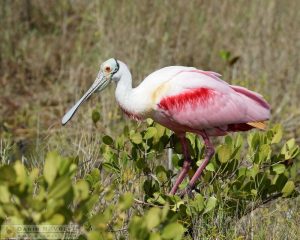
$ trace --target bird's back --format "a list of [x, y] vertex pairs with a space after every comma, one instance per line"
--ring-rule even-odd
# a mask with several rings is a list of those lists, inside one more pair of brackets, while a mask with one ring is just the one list
[[159, 85], [164, 83], [165, 82], [169, 81], [180, 72], [183, 71], [192, 70], [196, 69], [194, 67], [176, 66], [168, 66], [155, 71], [147, 76], [140, 84], [139, 87], [141, 87], [145, 88], [148, 86]]
[[[199, 130], [208, 129], [213, 130], [213, 135], [221, 135], [228, 131], [249, 130], [254, 125], [244, 125], [248, 123], [267, 120], [270, 116], [270, 110], [269, 105], [259, 94], [238, 86], [232, 86], [220, 79], [217, 73], [199, 70], [194, 68], [175, 66], [161, 69], [151, 74], [145, 79], [141, 85], [145, 88], [151, 89], [154, 93], [155, 99], [153, 119], [174, 130], [183, 131]], [[220, 129], [219, 133], [215, 134], [215, 129]]]

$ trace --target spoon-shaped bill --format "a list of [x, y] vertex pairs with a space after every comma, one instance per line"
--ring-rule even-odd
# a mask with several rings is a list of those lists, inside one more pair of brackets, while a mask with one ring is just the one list
[[89, 89], [77, 103], [63, 116], [62, 121], [62, 125], [65, 125], [73, 116], [78, 109], [80, 105], [88, 99], [94, 92], [98, 90], [100, 91], [104, 89], [108, 84], [109, 82], [102, 73], [99, 73], [97, 77], [97, 78], [93, 84]]
[[73, 116], [79, 107], [87, 98], [88, 97], [84, 95], [69, 111], [63, 116], [62, 121], [62, 125], [65, 125]]

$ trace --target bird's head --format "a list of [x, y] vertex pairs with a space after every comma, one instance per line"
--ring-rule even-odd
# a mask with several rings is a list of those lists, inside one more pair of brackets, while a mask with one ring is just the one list
[[96, 79], [92, 85], [79, 101], [66, 113], [62, 119], [62, 124], [64, 125], [70, 120], [77, 110], [81, 104], [89, 98], [94, 92], [103, 90], [108, 86], [110, 82], [114, 81], [117, 82], [121, 78], [121, 74], [119, 61], [113, 58], [111, 58], [101, 64], [100, 69], [97, 75]]
[[[111, 80], [116, 81], [120, 78], [120, 70], [119, 72], [120, 66], [119, 61], [113, 58], [109, 59], [101, 64], [99, 73], [98, 74], [96, 81], [97, 81], [98, 77], [104, 77], [109, 84], [111, 82]], [[99, 90], [101, 90], [100, 88]]]

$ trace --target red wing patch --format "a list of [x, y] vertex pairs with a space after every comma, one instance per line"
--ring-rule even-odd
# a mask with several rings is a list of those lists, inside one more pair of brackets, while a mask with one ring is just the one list
[[161, 109], [167, 110], [174, 109], [178, 110], [178, 111], [183, 109], [187, 106], [192, 106], [190, 107], [195, 108], [200, 105], [202, 106], [202, 107], [207, 105], [208, 101], [216, 94], [214, 90], [206, 88], [200, 88], [196, 89], [193, 89], [177, 95], [168, 97], [162, 99], [158, 105]]

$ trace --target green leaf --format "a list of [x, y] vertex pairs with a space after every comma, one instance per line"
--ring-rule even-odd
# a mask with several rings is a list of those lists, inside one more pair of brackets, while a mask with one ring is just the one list
[[259, 146], [261, 141], [260, 136], [261, 135], [257, 132], [252, 132], [254, 133], [249, 134], [247, 139], [248, 141], [249, 146], [255, 151], [256, 151], [258, 146]]
[[46, 219], [50, 219], [53, 215], [54, 214], [58, 211], [58, 209], [64, 206], [65, 202], [62, 198], [56, 199], [52, 198], [48, 198], [47, 201], [47, 203], [43, 212], [43, 218]]
[[147, 201], [147, 202], [155, 204], [163, 205], [167, 206], [165, 205], [166, 203], [166, 201], [160, 193], [156, 192], [153, 194], [153, 198], [149, 198]]
[[99, 213], [95, 215], [91, 218], [90, 222], [92, 226], [92, 227], [100, 229], [105, 229], [107, 226], [112, 217], [112, 212], [110, 208], [106, 208], [106, 209], [103, 213]]
[[85, 206], [88, 211], [91, 211], [95, 205], [99, 200], [99, 196], [94, 194], [95, 195], [90, 195], [90, 197], [88, 198], [86, 203]]
[[217, 153], [218, 151], [218, 159], [219, 159], [221, 163], [225, 163], [230, 160], [231, 152], [231, 148], [227, 145], [222, 145], [218, 148]]
[[90, 173], [85, 176], [85, 179], [89, 182], [91, 186], [93, 186], [100, 181], [100, 172], [98, 168], [94, 168]]
[[259, 166], [258, 164], [254, 164], [253, 166], [246, 171], [247, 176], [252, 176], [250, 177], [255, 178], [256, 174], [257, 175], [259, 171]]
[[290, 159], [296, 158], [300, 151], [300, 150], [299, 146], [295, 146], [292, 150], [290, 154]]
[[185, 228], [180, 224], [176, 222], [168, 224], [164, 229], [163, 229], [161, 237], [165, 239], [182, 239], [182, 237], [185, 231]]
[[295, 185], [293, 181], [287, 181], [281, 192], [282, 192], [284, 197], [286, 197], [290, 195], [294, 190], [295, 189]]
[[110, 136], [106, 135], [102, 138], [103, 143], [107, 145], [112, 145], [114, 141], [113, 140]]
[[213, 163], [209, 163], [206, 167], [205, 169], [212, 172], [215, 172], [215, 168]]
[[57, 166], [58, 171], [57, 175], [62, 175], [66, 174], [70, 172], [70, 165], [73, 163], [69, 160], [71, 159], [61, 159], [61, 160], [58, 167]]
[[152, 125], [154, 121], [152, 120], [154, 119], [148, 118], [147, 117], [146, 121], [148, 125]]
[[224, 61], [228, 61], [230, 59], [231, 53], [229, 51], [225, 50], [221, 50], [219, 53], [219, 54], [222, 60], [223, 59]]
[[163, 204], [165, 205], [164, 206], [161, 212], [161, 221], [165, 221], [167, 217], [170, 207], [168, 202]]
[[234, 142], [234, 146], [237, 147], [241, 147], [243, 145], [243, 141], [244, 141], [242, 136], [240, 135], [241, 134], [237, 135]]
[[33, 200], [32, 198], [31, 204], [33, 209], [38, 212], [41, 213], [43, 212], [43, 210], [46, 206], [46, 201], [45, 203], [44, 199], [40, 199], [34, 198]]
[[274, 130], [273, 130], [275, 133], [273, 137], [271, 142], [272, 144], [275, 143], [279, 143], [281, 141], [283, 133], [282, 131], [282, 127], [280, 125], [276, 125], [274, 128]]
[[142, 139], [143, 141], [141, 134], [139, 133], [135, 133], [131, 135], [130, 138], [133, 143], [138, 144], [142, 143]]
[[271, 155], [271, 149], [270, 145], [266, 144], [264, 144], [260, 146], [260, 149], [258, 153], [259, 155], [259, 163], [262, 163], [270, 159]]
[[9, 203], [10, 201], [10, 193], [8, 189], [8, 186], [4, 185], [0, 185], [0, 202], [3, 203]]
[[124, 147], [125, 143], [125, 139], [124, 135], [121, 135], [117, 137], [115, 141], [115, 144], [118, 149], [119, 147], [119, 149]]
[[216, 198], [212, 196], [213, 197], [211, 197], [208, 199], [204, 213], [206, 213], [212, 210], [216, 207], [217, 201], [217, 199]]
[[126, 137], [129, 136], [129, 128], [126, 124], [126, 126], [124, 126], [123, 133]]
[[286, 143], [286, 144], [289, 150], [293, 148], [294, 147], [296, 142], [295, 143], [295, 138], [293, 138], [289, 139]]
[[87, 182], [87, 181], [81, 179], [81, 180], [78, 181], [74, 186], [74, 190], [75, 198], [77, 201], [81, 201], [87, 199], [89, 195], [89, 186]]
[[127, 239], [136, 239], [134, 240], [143, 239], [148, 239], [147, 237], [149, 236], [149, 232], [144, 226], [144, 224], [145, 222], [143, 218], [133, 215], [133, 216], [130, 221], [129, 226], [128, 233], [129, 231], [129, 238]]
[[160, 165], [156, 167], [155, 170], [156, 175], [157, 179], [161, 182], [167, 182], [168, 180], [167, 172], [163, 166]]
[[152, 229], [160, 224], [160, 219], [161, 219], [160, 215], [161, 211], [159, 208], [155, 207], [153, 207], [147, 212], [146, 213], [144, 218], [145, 220], [144, 224], [145, 224], [148, 230], [152, 230]]
[[288, 178], [283, 174], [279, 174], [281, 175], [276, 175], [273, 181], [274, 183], [275, 181], [275, 186], [278, 191], [281, 191], [284, 187], [288, 180]]
[[13, 185], [15, 183], [16, 179], [16, 173], [14, 169], [11, 165], [5, 165], [1, 167], [0, 168], [0, 182], [5, 182], [10, 185]]
[[272, 169], [275, 173], [276, 171], [276, 174], [280, 174], [284, 173], [285, 169], [285, 165], [283, 164], [277, 164], [273, 166]]
[[297, 146], [294, 138], [293, 138], [289, 140], [288, 140], [283, 147], [281, 151], [281, 152], [285, 157], [286, 161], [288, 159], [291, 159], [295, 157], [299, 154], [299, 146]]
[[54, 225], [60, 225], [64, 223], [65, 219], [63, 215], [56, 213], [58, 214], [54, 214], [51, 218], [47, 220], [47, 224]]
[[157, 130], [157, 135], [155, 135], [159, 138], [160, 138], [165, 134], [166, 128], [161, 125], [156, 123], [155, 126]]
[[24, 185], [26, 185], [28, 177], [27, 176], [26, 170], [24, 165], [19, 161], [17, 161], [14, 166], [15, 172], [17, 173], [17, 177], [16, 181], [21, 184]]
[[71, 186], [71, 181], [69, 177], [65, 176], [63, 176], [54, 182], [53, 186], [50, 188], [49, 193], [49, 198], [53, 198], [55, 199], [59, 198], [63, 196], [70, 190], [72, 185]]
[[87, 239], [90, 240], [98, 240], [103, 239], [101, 235], [98, 231], [91, 231], [87, 233]]
[[107, 162], [103, 162], [102, 166], [108, 171], [111, 172], [120, 173], [120, 168], [114, 163]]
[[225, 138], [225, 140], [224, 140], [226, 145], [231, 146], [232, 146], [233, 142], [233, 140], [231, 136], [227, 135]]
[[50, 187], [54, 181], [55, 177], [56, 178], [61, 159], [57, 152], [49, 152], [46, 157], [43, 174], [44, 174], [45, 179], [49, 185]]
[[202, 195], [200, 194], [196, 194], [196, 195], [193, 201], [191, 201], [190, 206], [194, 208], [195, 208], [195, 209], [197, 213], [201, 212], [204, 208], [204, 199]]
[[39, 169], [37, 168], [33, 168], [29, 174], [30, 181], [33, 182], [38, 178], [39, 174]]
[[150, 234], [149, 240], [161, 240], [160, 234], [156, 232], [154, 232]]
[[157, 129], [154, 127], [148, 127], [144, 136], [144, 139], [147, 139], [145, 140], [153, 138], [157, 133]]
[[121, 210], [126, 210], [130, 208], [132, 206], [133, 202], [133, 197], [131, 193], [127, 192], [128, 193], [124, 193], [120, 198], [119, 201], [119, 205], [118, 205]]
[[251, 191], [250, 191], [253, 196], [257, 196], [257, 190], [255, 189], [251, 189]]
[[182, 145], [178, 142], [176, 142], [174, 148], [175, 153], [180, 154], [184, 153], [182, 151]]
[[94, 124], [95, 124], [100, 120], [101, 116], [99, 112], [100, 111], [94, 110], [92, 112], [92, 119]]

